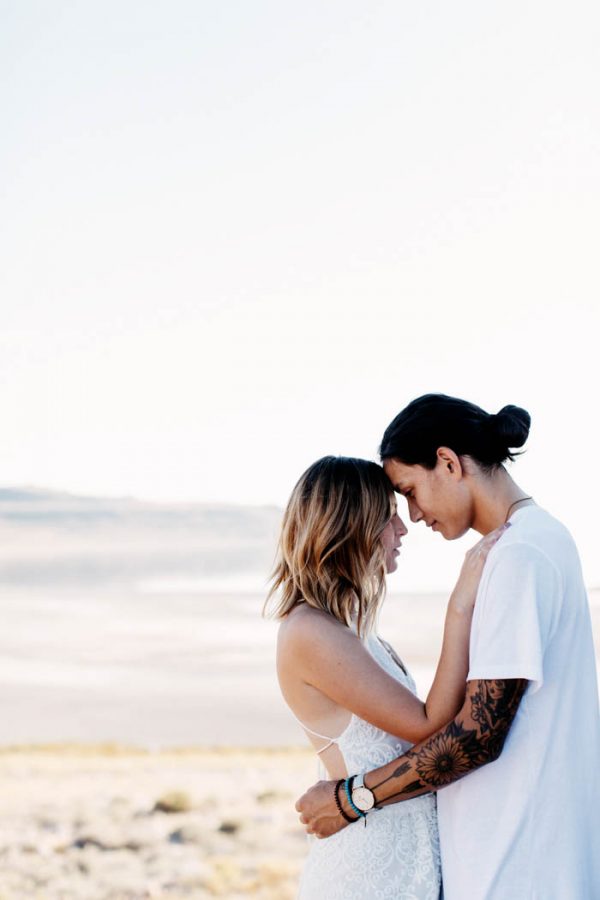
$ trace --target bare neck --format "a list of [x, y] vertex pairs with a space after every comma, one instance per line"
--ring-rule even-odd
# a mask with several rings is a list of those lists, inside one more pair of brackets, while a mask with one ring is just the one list
[[474, 473], [473, 480], [474, 519], [472, 525], [473, 529], [484, 535], [499, 527], [507, 521], [509, 513], [533, 502], [526, 492], [518, 486], [503, 467], [497, 472], [491, 475], [487, 475], [481, 472]]

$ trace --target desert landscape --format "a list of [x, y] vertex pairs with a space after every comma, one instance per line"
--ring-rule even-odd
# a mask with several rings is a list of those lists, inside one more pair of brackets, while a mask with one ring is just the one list
[[[293, 808], [295, 798], [318, 776], [315, 756], [307, 750], [303, 734], [281, 700], [274, 675], [275, 623], [262, 618], [264, 572], [268, 570], [279, 511], [272, 509], [157, 507], [129, 501], [109, 502], [31, 492], [0, 494], [0, 691], [4, 714], [0, 722], [0, 790], [4, 801], [0, 813], [0, 900], [171, 900], [214, 897], [283, 900], [294, 897], [307, 841]], [[422, 696], [427, 690], [439, 648], [446, 594], [411, 592], [387, 597], [379, 630], [395, 646], [415, 676]], [[600, 636], [600, 591], [590, 595], [596, 637]]]
[[3, 799], [0, 815], [0, 897], [7, 900], [163, 900], [190, 898], [261, 898], [265, 900], [288, 900], [295, 896], [297, 878], [307, 841], [292, 806], [299, 786], [314, 780], [314, 757], [304, 750], [188, 750], [153, 753], [106, 746], [39, 747], [0, 752], [0, 783]]

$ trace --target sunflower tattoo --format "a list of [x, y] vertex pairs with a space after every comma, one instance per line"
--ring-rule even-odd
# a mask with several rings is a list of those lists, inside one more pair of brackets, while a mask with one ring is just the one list
[[442, 786], [453, 782], [471, 770], [472, 766], [471, 760], [460, 744], [448, 734], [442, 733], [432, 738], [420, 752], [416, 761], [416, 769], [421, 779], [426, 783], [438, 786]]
[[459, 716], [442, 730], [411, 749], [396, 761], [396, 767], [372, 789], [376, 789], [390, 783], [399, 782], [396, 791], [385, 794], [386, 803], [445, 787], [472, 771], [498, 758], [527, 684], [526, 679], [476, 681], [468, 694], [470, 715]]

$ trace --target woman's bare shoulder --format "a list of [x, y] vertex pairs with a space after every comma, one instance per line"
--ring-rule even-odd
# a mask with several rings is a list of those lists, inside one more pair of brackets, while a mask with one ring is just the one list
[[345, 636], [356, 638], [350, 629], [331, 615], [324, 611], [313, 607], [306, 603], [302, 603], [293, 608], [280, 622], [278, 636], [278, 643], [280, 647], [284, 645], [288, 649], [296, 648], [300, 650], [308, 646], [314, 648], [316, 644], [344, 639]]
[[299, 678], [304, 682], [312, 684], [316, 667], [324, 667], [329, 670], [333, 665], [340, 665], [342, 661], [354, 658], [361, 650], [360, 643], [352, 630], [327, 612], [302, 603], [289, 612], [280, 624], [277, 642], [277, 670], [281, 683], [287, 683], [290, 677], [293, 683]]

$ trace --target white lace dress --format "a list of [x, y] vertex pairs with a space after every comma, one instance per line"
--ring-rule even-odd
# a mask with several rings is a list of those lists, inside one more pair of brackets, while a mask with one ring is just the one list
[[[368, 815], [367, 827], [360, 821], [350, 825], [337, 834], [321, 840], [309, 836], [310, 849], [301, 878], [298, 900], [439, 900], [441, 881], [439, 844], [435, 795], [424, 795], [373, 811]], [[334, 740], [343, 756], [349, 774], [363, 773], [379, 767], [402, 755], [411, 745], [353, 715], [344, 732]], [[416, 694], [415, 685], [410, 675], [404, 672], [374, 633], [363, 640], [366, 647], [382, 668]]]

